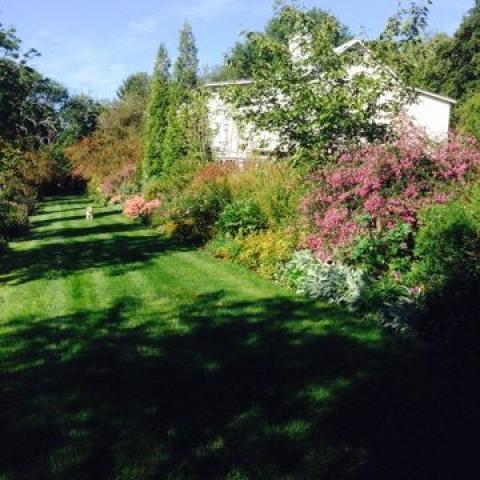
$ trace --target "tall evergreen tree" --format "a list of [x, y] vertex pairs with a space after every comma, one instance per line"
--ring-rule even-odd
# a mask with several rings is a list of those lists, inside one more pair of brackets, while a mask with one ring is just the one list
[[186, 22], [180, 32], [180, 37], [177, 61], [176, 59], [174, 70], [174, 80], [180, 85], [187, 88], [192, 88], [197, 85], [198, 67], [198, 53], [191, 25]]
[[142, 168], [143, 180], [145, 181], [152, 177], [161, 173], [163, 168], [162, 153], [162, 146], [165, 134], [168, 124], [168, 116], [170, 100], [170, 70], [171, 64], [166, 47], [162, 44], [159, 48], [152, 80], [150, 99], [147, 109], [146, 116], [144, 134], [144, 158]]
[[167, 125], [164, 136], [162, 147], [163, 168], [166, 172], [176, 161], [187, 153], [187, 148], [184, 127], [180, 120], [180, 111], [188, 100], [187, 99], [188, 94], [183, 87], [178, 84], [172, 84], [170, 91], [170, 104], [167, 116]]

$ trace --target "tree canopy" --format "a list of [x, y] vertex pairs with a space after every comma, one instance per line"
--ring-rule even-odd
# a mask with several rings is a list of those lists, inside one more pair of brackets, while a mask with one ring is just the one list
[[447, 82], [449, 93], [457, 99], [463, 98], [467, 94], [480, 90], [480, 0], [476, 0], [475, 5], [464, 18], [463, 21], [455, 35], [450, 48], [444, 51], [442, 57], [446, 60], [448, 59], [450, 65], [449, 72], [451, 78]]
[[[259, 61], [255, 47], [255, 43], [252, 38], [252, 32], [244, 33], [244, 39], [237, 42], [233, 48], [226, 54], [224, 64], [215, 69], [209, 76], [211, 80], [227, 80], [251, 78], [253, 74], [254, 65]], [[313, 24], [319, 25], [326, 20], [330, 21], [333, 27], [333, 42], [336, 47], [352, 38], [349, 28], [338, 20], [334, 15], [327, 11], [317, 7], [305, 11], [305, 14]], [[274, 15], [266, 24], [263, 34], [265, 37], [277, 42], [287, 45], [295, 29], [294, 25], [281, 21], [278, 15]]]
[[[330, 16], [323, 16], [321, 21], [310, 13], [292, 6], [285, 6], [277, 13], [273, 24], [277, 30], [290, 32], [290, 43], [282, 36], [255, 33], [249, 36], [256, 60], [252, 66], [252, 84], [230, 87], [224, 94], [225, 99], [234, 105], [236, 118], [244, 124], [253, 124], [255, 128], [271, 132], [277, 135], [280, 141], [279, 152], [289, 153], [308, 150], [313, 156], [335, 151], [349, 143], [382, 138], [385, 133], [386, 125], [378, 122], [378, 116], [388, 115], [398, 111], [406, 94], [401, 82], [371, 56], [361, 52], [354, 55], [340, 55], [335, 50], [339, 36], [339, 23]], [[389, 102], [379, 101], [386, 92], [395, 92]], [[349, 73], [352, 65], [359, 66], [353, 75]]]
[[143, 72], [139, 72], [131, 75], [124, 80], [120, 86], [117, 91], [117, 96], [120, 100], [130, 95], [134, 95], [146, 98], [148, 97], [150, 89], [150, 77], [147, 73]]

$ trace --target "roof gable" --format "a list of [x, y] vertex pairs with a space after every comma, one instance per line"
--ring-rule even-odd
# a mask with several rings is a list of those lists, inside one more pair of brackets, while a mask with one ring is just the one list
[[[371, 53], [367, 46], [365, 45], [364, 41], [358, 38], [355, 38], [339, 46], [334, 48], [334, 52], [340, 55], [354, 48], [362, 49], [367, 54]], [[225, 81], [216, 82], [212, 82], [205, 84], [205, 88], [211, 88], [235, 85], [247, 85], [253, 83], [253, 80], [249, 79], [243, 79], [239, 80]], [[454, 99], [419, 88], [414, 88], [417, 93], [454, 105], [458, 102]], [[394, 73], [389, 67], [385, 67], [390, 69]]]

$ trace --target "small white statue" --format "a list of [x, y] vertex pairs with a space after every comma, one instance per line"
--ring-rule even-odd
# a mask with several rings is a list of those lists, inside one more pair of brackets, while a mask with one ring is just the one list
[[89, 205], [86, 209], [86, 219], [89, 220], [93, 220], [93, 208], [90, 206]]

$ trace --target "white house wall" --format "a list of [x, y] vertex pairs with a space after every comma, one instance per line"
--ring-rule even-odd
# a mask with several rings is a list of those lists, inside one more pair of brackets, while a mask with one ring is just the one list
[[[279, 146], [278, 136], [265, 131], [257, 131], [254, 126], [248, 126], [241, 130], [234, 119], [229, 106], [220, 98], [219, 89], [231, 84], [242, 85], [251, 83], [251, 80], [240, 80], [231, 82], [219, 82], [215, 84], [208, 84], [207, 87], [211, 94], [209, 102], [209, 115], [211, 128], [213, 132], [212, 147], [218, 159], [243, 161], [253, 153], [266, 153], [271, 152]], [[405, 112], [412, 120], [414, 124], [424, 129], [430, 137], [440, 140], [447, 139], [449, 130], [451, 110], [456, 101], [426, 91], [417, 89], [417, 98], [413, 104], [406, 106]], [[354, 48], [364, 52], [368, 60], [371, 54], [360, 39], [354, 39], [335, 49], [336, 53], [340, 55], [349, 50]], [[303, 60], [306, 54], [302, 49], [306, 43], [294, 38], [290, 45], [293, 59], [297, 61]], [[375, 69], [370, 65], [359, 64], [349, 68], [348, 76], [352, 77], [360, 73], [370, 75], [376, 75]], [[392, 101], [395, 96], [391, 91], [382, 97], [380, 103]], [[377, 118], [377, 122], [388, 123], [392, 119], [384, 116], [383, 118]]]
[[436, 139], [441, 140], [448, 138], [452, 103], [439, 97], [424, 93], [419, 93], [416, 102], [406, 108], [407, 114], [413, 121], [415, 125], [425, 129], [429, 136]]
[[257, 131], [253, 125], [240, 129], [237, 123], [234, 119], [229, 106], [220, 97], [217, 91], [212, 91], [209, 100], [209, 116], [210, 126], [213, 133], [212, 144], [212, 148], [216, 157], [222, 160], [233, 160], [241, 162], [245, 161], [248, 157], [255, 153], [261, 154], [271, 152], [277, 147], [279, 143], [278, 136], [266, 131]]
[[[212, 88], [209, 103], [209, 115], [210, 125], [213, 133], [212, 148], [217, 158], [223, 160], [232, 160], [242, 162], [255, 153], [263, 154], [273, 152], [279, 145], [278, 135], [263, 131], [258, 131], [252, 126], [240, 129], [233, 117], [230, 107], [221, 99], [217, 90]], [[440, 140], [447, 139], [449, 130], [452, 101], [440, 96], [420, 91], [414, 103], [406, 107], [406, 112], [415, 125], [425, 129], [430, 137]]]

